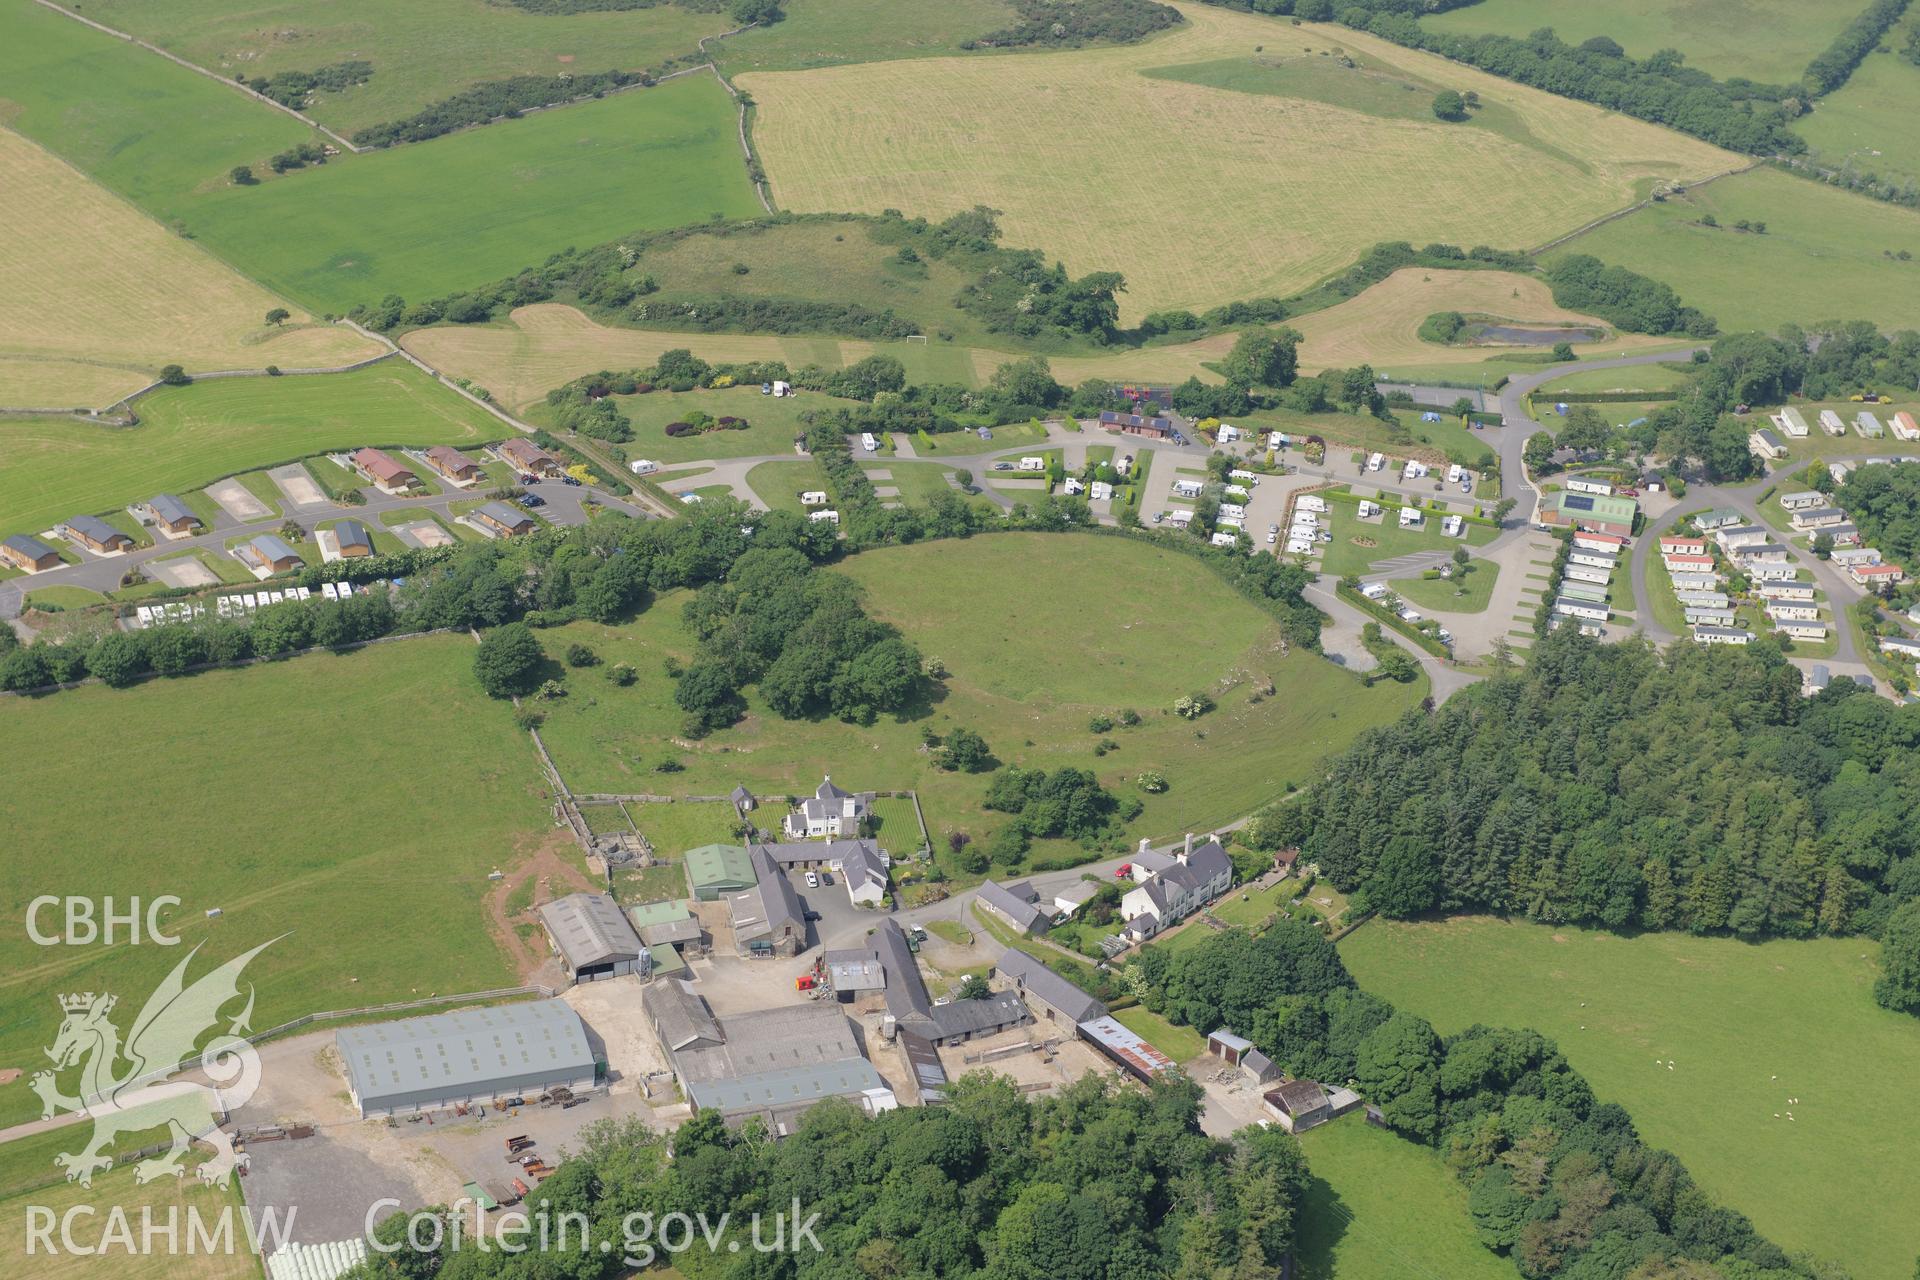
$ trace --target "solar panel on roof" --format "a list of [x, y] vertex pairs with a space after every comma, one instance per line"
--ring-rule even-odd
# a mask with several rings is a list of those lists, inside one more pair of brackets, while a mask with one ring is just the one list
[[1572, 509], [1589, 511], [1593, 509], [1594, 503], [1591, 495], [1581, 494], [1567, 494], [1563, 499], [1563, 506]]

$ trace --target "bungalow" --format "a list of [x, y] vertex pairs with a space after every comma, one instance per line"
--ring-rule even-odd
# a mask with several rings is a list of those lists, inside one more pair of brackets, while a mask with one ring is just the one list
[[53, 548], [33, 537], [26, 535], [13, 535], [0, 542], [0, 560], [29, 573], [37, 573], [57, 567], [62, 564], [59, 553]]
[[1909, 441], [1920, 439], [1920, 423], [1910, 411], [1901, 410], [1892, 414], [1890, 424], [1895, 436], [1900, 439]]
[[503, 461], [514, 467], [518, 472], [542, 476], [557, 476], [563, 473], [564, 468], [559, 458], [523, 437], [513, 437], [495, 446], [494, 453]]
[[1708, 544], [1704, 538], [1687, 538], [1671, 536], [1662, 536], [1659, 540], [1659, 549], [1663, 555], [1676, 554], [1706, 555]]
[[1815, 599], [1815, 588], [1810, 584], [1796, 583], [1769, 583], [1761, 585], [1757, 590], [1761, 597], [1770, 601], [1811, 601]]
[[363, 447], [351, 455], [351, 461], [358, 470], [384, 492], [393, 493], [413, 487], [418, 483], [417, 476], [383, 451], [369, 447]]
[[436, 445], [427, 449], [423, 456], [430, 466], [443, 477], [458, 485], [470, 485], [482, 478], [483, 472], [480, 465], [450, 446]]
[[300, 554], [276, 534], [264, 534], [256, 537], [246, 544], [243, 549], [258, 568], [266, 570], [271, 574], [291, 571], [305, 564]]
[[97, 554], [116, 553], [131, 549], [135, 544], [131, 537], [99, 518], [91, 515], [73, 516], [56, 530], [70, 540]]
[[1672, 585], [1677, 590], [1685, 589], [1694, 590], [1713, 590], [1722, 584], [1718, 573], [1688, 572], [1683, 571], [1670, 574]]
[[1604, 604], [1579, 600], [1563, 595], [1554, 602], [1554, 613], [1593, 622], [1606, 622], [1609, 617], [1609, 611]]
[[1846, 432], [1846, 427], [1839, 414], [1830, 409], [1820, 410], [1818, 420], [1820, 425], [1827, 434], [1834, 436], [1843, 436]]
[[1271, 1059], [1249, 1041], [1225, 1028], [1219, 1028], [1207, 1036], [1207, 1053], [1238, 1069], [1245, 1082], [1264, 1085], [1277, 1078], [1280, 1072]]
[[495, 501], [483, 504], [470, 513], [469, 519], [500, 537], [520, 536], [534, 531], [539, 525], [532, 516], [506, 503]]
[[976, 900], [979, 906], [997, 916], [1023, 934], [1041, 933], [1048, 929], [1049, 915], [1038, 903], [1038, 894], [1029, 881], [1017, 881], [1004, 886], [988, 879], [982, 883], [976, 892]]
[[1856, 415], [1854, 421], [1855, 428], [1863, 438], [1882, 438], [1886, 430], [1875, 414], [1869, 410], [1861, 410]]
[[1860, 564], [1847, 567], [1846, 573], [1857, 585], [1870, 590], [1879, 590], [1904, 582], [1906, 574], [1899, 566], [1887, 564]]
[[1773, 460], [1783, 457], [1788, 452], [1784, 443], [1771, 429], [1763, 428], [1750, 434], [1748, 438], [1749, 451], [1764, 459]]
[[1776, 413], [1769, 416], [1771, 420], [1781, 433], [1792, 438], [1803, 438], [1809, 435], [1809, 428], [1805, 418], [1796, 407], [1786, 406]]
[[1776, 620], [1776, 629], [1788, 637], [1798, 640], [1820, 641], [1827, 639], [1828, 629], [1824, 622], [1812, 620]]
[[1125, 434], [1156, 439], [1170, 439], [1174, 433], [1174, 426], [1171, 420], [1165, 417], [1102, 411], [1099, 415], [1099, 424], [1106, 429]]
[[341, 520], [332, 530], [340, 558], [370, 557], [375, 553], [370, 534], [365, 526], [357, 520]]
[[1790, 602], [1774, 601], [1767, 604], [1766, 609], [1769, 616], [1776, 622], [1784, 620], [1813, 620], [1818, 618], [1820, 613], [1819, 606], [1811, 602]]
[[1710, 645], [1723, 645], [1746, 646], [1754, 639], [1753, 633], [1742, 629], [1714, 626], [1699, 626], [1694, 629], [1693, 638], [1700, 643]]
[[1189, 832], [1179, 853], [1169, 858], [1146, 848], [1136, 853], [1132, 866], [1136, 885], [1121, 898], [1126, 935], [1136, 942], [1149, 938], [1223, 894], [1232, 886], [1232, 864], [1216, 836], [1196, 847]]
[[1736, 621], [1735, 611], [1730, 608], [1689, 607], [1684, 610], [1684, 618], [1687, 625], [1698, 626], [1704, 625], [1725, 627], [1730, 626]]
[[1547, 495], [1540, 508], [1538, 523], [1550, 528], [1569, 527], [1626, 537], [1631, 535], [1638, 504], [1631, 498], [1559, 491]]
[[189, 536], [196, 528], [204, 527], [202, 519], [175, 494], [159, 494], [150, 499], [140, 508], [139, 513], [144, 519], [166, 534], [174, 537]]
[[1819, 507], [1825, 504], [1827, 500], [1826, 496], [1816, 491], [1803, 491], [1782, 495], [1779, 499], [1780, 507], [1789, 512], [1794, 512]]
[[1729, 508], [1715, 508], [1700, 514], [1693, 519], [1696, 526], [1704, 532], [1710, 532], [1724, 527], [1742, 524], [1745, 518], [1742, 512]]
[[863, 824], [870, 820], [873, 793], [850, 793], [836, 786], [828, 774], [811, 797], [804, 800], [787, 815], [783, 824], [785, 832], [792, 839], [849, 838], [860, 835]]
[[1834, 507], [1820, 507], [1800, 510], [1792, 516], [1791, 521], [1794, 528], [1799, 531], [1808, 531], [1835, 527], [1847, 523], [1847, 513], [1842, 509]]

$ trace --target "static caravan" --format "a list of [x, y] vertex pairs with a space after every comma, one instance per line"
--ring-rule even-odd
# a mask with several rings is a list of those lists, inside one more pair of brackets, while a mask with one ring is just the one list
[[1685, 608], [1684, 613], [1686, 624], [1698, 626], [1731, 626], [1735, 620], [1735, 613], [1731, 608], [1723, 609], [1701, 606]]
[[1827, 639], [1828, 629], [1825, 623], [1816, 621], [1792, 620], [1784, 620], [1777, 623], [1777, 630], [1793, 639], [1816, 641]]
[[1720, 585], [1719, 575], [1712, 573], [1699, 573], [1682, 572], [1670, 574], [1673, 587], [1677, 590], [1710, 590]]
[[1844, 436], [1846, 432], [1846, 427], [1839, 414], [1830, 409], [1820, 411], [1818, 420], [1821, 427], [1829, 436]]
[[1744, 646], [1750, 643], [1754, 638], [1753, 633], [1745, 630], [1714, 626], [1701, 626], [1695, 628], [1693, 635], [1695, 640], [1704, 644], [1720, 644]]
[[1565, 570], [1565, 578], [1569, 581], [1596, 584], [1604, 586], [1612, 579], [1610, 570], [1579, 564], [1569, 564]]
[[1767, 613], [1777, 622], [1783, 620], [1813, 620], [1819, 618], [1819, 605], [1809, 602], [1770, 602], [1767, 606]]
[[1570, 598], [1565, 595], [1555, 601], [1554, 613], [1570, 617], [1597, 622], [1608, 621], [1609, 613], [1605, 605]]

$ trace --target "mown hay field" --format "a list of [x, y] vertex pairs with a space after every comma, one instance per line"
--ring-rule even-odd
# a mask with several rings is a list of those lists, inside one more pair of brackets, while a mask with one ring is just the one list
[[1879, 949], [1869, 938], [1745, 941], [1667, 933], [1627, 936], [1478, 917], [1417, 924], [1374, 921], [1342, 941], [1341, 955], [1364, 987], [1429, 1020], [1445, 1035], [1475, 1023], [1532, 1028], [1554, 1039], [1603, 1100], [1625, 1105], [1648, 1144], [1675, 1152], [1714, 1199], [1749, 1216], [1759, 1230], [1789, 1251], [1808, 1249], [1876, 1280], [1908, 1276], [1920, 1243], [1920, 1123], [1907, 1099], [1920, 1072], [1920, 1020], [1879, 1008], [1871, 999]]
[[[0, 860], [0, 909], [17, 922], [38, 894], [182, 899], [165, 923], [185, 946], [37, 946], [17, 927], [0, 938], [0, 1065], [30, 1067], [59, 1025], [58, 991], [109, 990], [134, 1009], [193, 944], [206, 944], [200, 961], [223, 960], [286, 932], [248, 970], [258, 989], [253, 1025], [262, 1030], [304, 1013], [510, 985], [514, 968], [491, 934], [483, 905], [491, 869], [512, 867], [552, 834], [540, 772], [528, 738], [480, 690], [472, 675], [474, 640], [458, 634], [401, 640], [342, 655], [318, 655], [112, 690], [97, 685], [12, 704], [0, 718], [0, 752], [11, 774], [0, 800], [9, 856]], [[0, 1126], [40, 1113], [25, 1078], [0, 1087]], [[421, 797], [448, 799], [426, 816]], [[108, 762], [97, 768], [74, 768], [76, 759]]]
[[[743, 334], [707, 334], [604, 326], [574, 307], [548, 303], [516, 308], [504, 324], [445, 326], [414, 330], [400, 339], [402, 347], [445, 373], [473, 380], [510, 408], [522, 409], [541, 400], [546, 392], [586, 373], [649, 367], [664, 351], [683, 347], [711, 363], [780, 360], [796, 367], [811, 363], [837, 368], [880, 352], [902, 360], [910, 380], [980, 385], [1004, 362], [1025, 358], [1021, 353], [933, 342], [876, 342], [825, 337]], [[1056, 378], [1074, 384], [1091, 377], [1176, 383], [1190, 376], [1220, 380], [1204, 363], [1218, 360], [1230, 350], [1235, 337], [1229, 333], [1190, 343], [1103, 355], [1046, 357]]]
[[[1734, 157], [1681, 135], [1512, 84], [1344, 29], [1287, 23], [1190, 4], [1183, 29], [1139, 45], [1007, 58], [943, 58], [739, 76], [760, 105], [755, 136], [779, 202], [796, 210], [900, 210], [936, 218], [982, 203], [1001, 209], [1007, 243], [1035, 246], [1061, 258], [1071, 271], [1118, 270], [1129, 280], [1122, 316], [1131, 319], [1161, 307], [1200, 307], [1256, 294], [1286, 294], [1346, 265], [1372, 243], [1389, 238], [1526, 248], [1629, 202], [1654, 179], [1696, 178], [1735, 167]], [[1354, 77], [1397, 76], [1418, 89], [1436, 84], [1477, 91], [1488, 106], [1474, 123], [1455, 125], [1381, 109], [1368, 96], [1249, 91], [1146, 74], [1215, 60], [1254, 59], [1318, 59], [1336, 44], [1358, 64]]]
[[[1580, 252], [1646, 274], [1675, 288], [1684, 301], [1715, 316], [1723, 330], [1774, 329], [1786, 322], [1807, 324], [1836, 319], [1867, 319], [1889, 328], [1912, 327], [1920, 291], [1920, 213], [1770, 169], [1759, 169], [1700, 187], [1607, 224], [1556, 249], [1553, 256]], [[1740, 220], [1765, 222], [1765, 235], [1739, 232], [1733, 225]], [[1904, 250], [1912, 257], [1904, 262], [1891, 255]], [[1710, 214], [1719, 226], [1703, 225]]]
[[[1427, 316], [1440, 311], [1482, 314], [1523, 324], [1590, 325], [1602, 331], [1604, 345], [1630, 347], [1672, 345], [1672, 340], [1636, 335], [1613, 335], [1604, 321], [1557, 306], [1546, 283], [1537, 277], [1500, 271], [1404, 268], [1343, 303], [1287, 322], [1304, 336], [1299, 353], [1302, 368], [1308, 371], [1366, 363], [1387, 371], [1404, 364], [1477, 363], [1498, 348], [1468, 345], [1448, 346], [1422, 340], [1417, 331]], [[1601, 344], [1582, 343], [1576, 349], [1594, 350]]]
[[351, 373], [274, 378], [223, 379], [156, 391], [138, 402], [139, 424], [130, 428], [99, 425], [66, 418], [0, 418], [0, 535], [38, 531], [75, 514], [109, 512], [164, 491], [185, 494], [219, 478], [323, 452], [377, 443], [469, 446], [512, 433], [501, 421], [397, 358]]
[[179, 363], [191, 370], [335, 366], [379, 354], [381, 346], [345, 328], [309, 324], [310, 317], [297, 311], [283, 326], [267, 326], [263, 316], [282, 301], [166, 230], [25, 138], [0, 128], [0, 224], [6, 227], [9, 245], [0, 258], [0, 406], [102, 408], [152, 381], [164, 364]]
[[611, 68], [639, 70], [675, 55], [696, 53], [699, 39], [734, 26], [723, 11], [696, 12], [672, 3], [616, 11], [540, 14], [483, 0], [269, 0], [264, 4], [236, 6], [229, 0], [91, 0], [85, 15], [148, 40], [220, 74], [266, 77], [354, 60], [372, 62], [374, 72], [367, 82], [335, 94], [317, 94], [305, 113], [343, 133], [402, 118], [478, 83], [515, 76], [601, 73]]

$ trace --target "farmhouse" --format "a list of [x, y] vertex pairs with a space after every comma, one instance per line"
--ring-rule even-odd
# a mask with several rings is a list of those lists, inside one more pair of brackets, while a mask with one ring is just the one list
[[286, 572], [300, 567], [305, 563], [299, 553], [275, 534], [264, 534], [254, 538], [239, 550], [244, 553], [242, 558], [251, 560], [257, 569], [272, 573]]
[[366, 526], [357, 520], [341, 520], [332, 530], [340, 557], [345, 558], [371, 557], [374, 553], [374, 545]]
[[1785, 456], [1787, 449], [1785, 444], [1771, 429], [1763, 428], [1750, 434], [1748, 438], [1749, 451], [1764, 459], [1773, 460]]
[[544, 904], [538, 910], [552, 950], [559, 956], [566, 971], [577, 984], [647, 971], [646, 952], [636, 931], [610, 895], [579, 892]]
[[1242, 1077], [1249, 1083], [1264, 1084], [1276, 1078], [1280, 1073], [1269, 1057], [1244, 1038], [1222, 1027], [1207, 1036], [1207, 1053], [1238, 1068]]
[[514, 437], [500, 443], [494, 449], [495, 455], [521, 473], [543, 476], [559, 476], [564, 470], [560, 459], [523, 437]]
[[1821, 507], [1827, 500], [1826, 496], [1816, 491], [1802, 491], [1783, 495], [1779, 499], [1780, 506], [1788, 512], [1792, 512]]
[[493, 501], [476, 508], [470, 515], [471, 520], [500, 537], [521, 536], [534, 530], [539, 526], [532, 516], [506, 503]]
[[1796, 407], [1788, 406], [1769, 416], [1771, 420], [1781, 433], [1790, 438], [1803, 438], [1809, 435], [1809, 427], [1803, 414]]
[[13, 535], [0, 542], [0, 560], [28, 573], [35, 573], [58, 567], [62, 561], [57, 551], [36, 538], [26, 535]]
[[1071, 1027], [1106, 1016], [1107, 1008], [1102, 1002], [1045, 965], [1031, 954], [1016, 948], [1008, 948], [996, 963], [995, 970], [1029, 1001], [1046, 1021]]
[[747, 849], [741, 845], [710, 844], [687, 850], [682, 857], [691, 895], [698, 901], [716, 901], [730, 894], [741, 892], [752, 887], [755, 882], [754, 868]]
[[204, 525], [202, 520], [180, 497], [170, 494], [159, 494], [148, 500], [139, 511], [142, 518], [163, 532], [174, 537], [186, 536]]
[[1170, 858], [1145, 847], [1135, 855], [1132, 865], [1136, 885], [1122, 897], [1122, 914], [1126, 921], [1124, 934], [1136, 942], [1148, 939], [1227, 891], [1232, 885], [1232, 864], [1216, 836], [1196, 847], [1189, 832], [1179, 853]]
[[1819, 424], [1826, 433], [1833, 436], [1843, 436], [1846, 432], [1846, 427], [1839, 414], [1830, 409], [1820, 410], [1818, 418]]
[[363, 447], [350, 456], [354, 467], [384, 492], [395, 493], [411, 488], [418, 483], [416, 474], [381, 450], [369, 447]]
[[1102, 411], [1099, 415], [1099, 424], [1106, 429], [1126, 434], [1155, 439], [1170, 439], [1175, 430], [1173, 422], [1168, 418], [1160, 416], [1147, 416], [1109, 411]]
[[976, 899], [978, 904], [1021, 932], [1029, 934], [1043, 932], [1048, 928], [1049, 918], [1047, 913], [1038, 903], [1038, 895], [1029, 881], [1019, 881], [1003, 886], [991, 880], [986, 880], [978, 887]]
[[828, 868], [843, 874], [850, 897], [856, 905], [878, 905], [884, 900], [889, 886], [888, 870], [892, 862], [888, 852], [871, 839], [852, 838], [778, 843], [756, 843], [749, 848], [749, 853], [762, 852], [784, 870]]
[[850, 793], [836, 786], [828, 774], [812, 796], [803, 801], [785, 817], [784, 828], [788, 835], [796, 839], [857, 836], [871, 813], [872, 793]]
[[743, 956], [794, 956], [806, 947], [806, 929], [802, 904], [791, 883], [777, 863], [764, 847], [755, 847], [748, 852], [755, 878], [754, 887], [728, 896], [727, 901], [737, 949]]
[[562, 1001], [549, 999], [490, 1008], [475, 1008], [344, 1029], [336, 1032], [335, 1045], [345, 1071], [350, 1095], [361, 1117], [398, 1114], [533, 1095], [562, 1087], [578, 1092], [593, 1088], [596, 1077], [595, 1061], [579, 1016]]
[[427, 449], [423, 455], [428, 464], [438, 473], [450, 482], [464, 486], [477, 482], [484, 474], [479, 464], [450, 446], [436, 445]]
[[1630, 538], [1637, 509], [1636, 501], [1630, 498], [1559, 491], [1547, 495], [1540, 508], [1539, 522], [1546, 527], [1569, 527]]
[[131, 549], [135, 544], [132, 538], [100, 518], [89, 515], [71, 517], [56, 530], [70, 540], [97, 554], [116, 553]]

